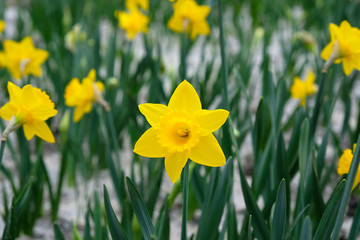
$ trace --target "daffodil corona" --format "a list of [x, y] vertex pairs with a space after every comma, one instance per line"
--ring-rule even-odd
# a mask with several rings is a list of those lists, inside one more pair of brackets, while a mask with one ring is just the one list
[[0, 52], [0, 67], [6, 67], [15, 80], [20, 80], [24, 76], [33, 75], [37, 77], [41, 76], [41, 64], [45, 62], [49, 55], [47, 51], [40, 49], [36, 49], [33, 44], [31, 37], [25, 37], [20, 43], [10, 40], [3, 41], [4, 51]]
[[102, 82], [96, 81], [96, 72], [93, 68], [89, 73], [88, 76], [83, 79], [81, 83], [78, 78], [73, 78], [70, 82], [66, 87], [64, 96], [66, 105], [71, 107], [75, 107], [73, 118], [74, 122], [78, 122], [82, 118], [85, 113], [89, 113], [91, 111], [93, 102], [96, 102], [104, 106], [106, 110], [110, 110], [108, 105], [103, 98], [101, 94], [104, 90], [104, 85]]
[[360, 70], [360, 31], [357, 27], [353, 27], [345, 20], [341, 22], [340, 27], [332, 23], [329, 26], [329, 28], [331, 39], [330, 43], [325, 47], [321, 53], [321, 57], [326, 61], [323, 72], [326, 72], [329, 67], [333, 62], [337, 64], [342, 62], [343, 69], [346, 75], [348, 75], [355, 69]]
[[55, 141], [54, 137], [50, 129], [45, 122], [47, 119], [56, 115], [57, 111], [54, 104], [46, 93], [40, 89], [33, 87], [30, 85], [25, 85], [22, 89], [16, 85], [8, 81], [8, 89], [10, 97], [10, 101], [3, 106], [0, 110], [0, 117], [10, 122], [9, 125], [3, 134], [3, 138], [6, 138], [9, 133], [23, 125], [25, 137], [29, 140], [35, 135], [50, 143], [54, 143]]
[[209, 25], [206, 20], [206, 19], [209, 14], [211, 10], [209, 6], [201, 6], [197, 4], [195, 0], [179, 0], [173, 4], [174, 12], [173, 16], [170, 19], [168, 23], [168, 28], [176, 32], [182, 33], [184, 32], [190, 35], [190, 37], [193, 41], [200, 34], [206, 35], [210, 35], [210, 29]]
[[202, 109], [200, 100], [195, 90], [185, 79], [175, 90], [167, 106], [160, 104], [153, 104], [149, 103], [139, 105], [140, 112], [144, 115], [151, 126], [140, 138], [135, 145], [134, 152], [145, 157], [156, 158], [165, 157], [165, 168], [169, 177], [174, 184], [177, 181], [188, 159], [200, 164], [213, 167], [221, 166], [225, 164], [226, 160], [221, 148], [216, 139], [212, 133], [221, 127], [225, 122], [230, 112], [222, 109], [214, 110], [208, 110]]
[[[350, 173], [349, 172], [353, 157], [353, 151], [355, 151], [356, 145], [354, 143], [353, 150], [349, 149], [344, 150], [344, 151], [339, 160], [338, 165], [337, 172], [340, 176], [346, 174]], [[355, 178], [352, 188], [352, 191], [360, 182], [360, 168], [358, 168]]]
[[132, 40], [139, 32], [147, 33], [148, 31], [149, 18], [138, 10], [137, 8], [132, 8], [128, 10], [130, 11], [129, 12], [121, 11], [115, 11], [114, 16], [118, 19], [119, 23], [119, 27], [123, 29], [126, 32], [128, 39]]
[[314, 94], [317, 90], [317, 86], [318, 85], [314, 84], [315, 80], [315, 76], [312, 70], [311, 72], [311, 69], [308, 73], [305, 81], [302, 81], [297, 75], [294, 79], [294, 81], [290, 89], [291, 96], [296, 99], [300, 99], [300, 104], [304, 106], [305, 106], [307, 96]]

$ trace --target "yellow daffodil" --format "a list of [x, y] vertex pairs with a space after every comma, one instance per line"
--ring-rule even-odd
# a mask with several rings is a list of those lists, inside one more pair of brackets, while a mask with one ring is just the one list
[[311, 69], [308, 73], [305, 81], [302, 81], [297, 75], [294, 79], [294, 81], [290, 89], [291, 96], [296, 99], [300, 99], [300, 104], [304, 106], [305, 104], [306, 106], [306, 100], [307, 96], [314, 94], [317, 90], [317, 86], [318, 85], [314, 84], [315, 80], [315, 76], [312, 70], [311, 72]]
[[[353, 149], [353, 151], [350, 149], [346, 149], [341, 156], [338, 163], [337, 173], [341, 176], [341, 175], [348, 174], [349, 172], [353, 157], [353, 152], [354, 150], [355, 152], [356, 144], [354, 144]], [[360, 168], [358, 168], [355, 178], [354, 183], [352, 187], [352, 191], [360, 182]]]
[[55, 141], [54, 137], [50, 129], [45, 122], [49, 118], [54, 116], [58, 113], [54, 108], [55, 106], [46, 93], [40, 89], [33, 87], [30, 85], [25, 85], [22, 89], [16, 85], [8, 81], [8, 88], [10, 99], [11, 100], [0, 109], [0, 117], [10, 122], [2, 137], [6, 139], [6, 138], [9, 133], [23, 125], [25, 137], [29, 140], [35, 135], [50, 143], [54, 143]]
[[4, 30], [6, 25], [5, 21], [1, 20], [0, 21], [0, 32], [1, 34]]
[[132, 8], [129, 12], [121, 11], [115, 11], [115, 17], [118, 19], [119, 23], [119, 27], [126, 31], [127, 36], [130, 40], [134, 38], [139, 32], [147, 33], [148, 30], [149, 18], [138, 10], [137, 8]]
[[149, 0], [126, 0], [125, 4], [127, 9], [131, 10], [133, 9], [137, 9], [139, 7], [145, 10], [148, 10], [149, 8]]
[[201, 6], [197, 4], [195, 0], [179, 0], [173, 4], [174, 12], [173, 16], [170, 19], [167, 25], [169, 29], [173, 30], [173, 31], [181, 33], [185, 32], [191, 36], [189, 37], [193, 40], [196, 39], [197, 35], [201, 34], [206, 35], [210, 35], [210, 29], [209, 25], [206, 20], [206, 18], [209, 14], [211, 10], [209, 6]]
[[96, 102], [104, 106], [109, 111], [109, 106], [102, 97], [101, 93], [104, 91], [104, 85], [102, 82], [96, 81], [96, 72], [93, 68], [89, 73], [88, 76], [83, 79], [81, 83], [78, 78], [73, 78], [70, 82], [66, 87], [64, 96], [66, 105], [71, 107], [75, 107], [73, 118], [74, 122], [78, 122], [82, 118], [85, 113], [89, 113], [91, 111], [93, 102]]
[[351, 25], [345, 20], [338, 26], [331, 23], [329, 26], [329, 28], [331, 39], [330, 43], [324, 48], [321, 54], [322, 58], [327, 61], [324, 67], [324, 73], [333, 62], [337, 64], [342, 63], [345, 74], [348, 75], [352, 72], [354, 68], [360, 71], [360, 30], [357, 28], [349, 26]]
[[230, 112], [221, 109], [215, 110], [208, 110], [202, 109], [200, 100], [195, 90], [185, 79], [175, 90], [167, 106], [160, 104], [153, 104], [149, 103], [139, 105], [140, 112], [144, 115], [151, 126], [140, 138], [135, 145], [134, 152], [145, 157], [156, 158], [165, 157], [165, 168], [169, 177], [174, 184], [177, 181], [188, 159], [189, 158], [196, 163], [208, 166], [217, 167], [225, 164], [226, 160], [221, 148], [216, 139], [212, 133], [221, 127], [225, 122]]
[[4, 51], [0, 52], [0, 67], [6, 67], [15, 80], [20, 80], [22, 76], [27, 76], [31, 74], [38, 77], [41, 75], [41, 64], [46, 61], [49, 55], [47, 51], [40, 49], [35, 49], [31, 37], [25, 37], [20, 43], [10, 40], [3, 41]]

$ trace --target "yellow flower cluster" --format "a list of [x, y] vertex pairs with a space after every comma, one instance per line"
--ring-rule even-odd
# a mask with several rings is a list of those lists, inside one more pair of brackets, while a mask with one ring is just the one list
[[119, 27], [123, 29], [126, 32], [128, 39], [132, 40], [139, 32], [147, 33], [148, 31], [149, 18], [140, 11], [139, 8], [140, 7], [146, 10], [149, 8], [149, 4], [148, 0], [126, 0], [126, 6], [128, 10], [129, 11], [115, 11], [114, 15], [118, 19], [119, 23]]
[[195, 0], [178, 0], [173, 4], [174, 12], [173, 16], [170, 19], [168, 23], [168, 28], [176, 32], [182, 33], [184, 32], [188, 34], [193, 41], [199, 34], [208, 35], [210, 34], [210, 28], [208, 23], [206, 19], [209, 14], [211, 10], [209, 6], [201, 6], [197, 4]]
[[19, 80], [24, 76], [33, 75], [37, 77], [41, 76], [41, 64], [45, 62], [49, 55], [47, 51], [40, 49], [36, 49], [33, 44], [31, 37], [25, 37], [20, 43], [10, 40], [6, 40], [3, 42], [4, 50], [0, 52], [0, 67], [7, 68], [10, 73], [14, 79]]
[[[339, 160], [338, 165], [337, 172], [340, 176], [346, 174], [350, 173], [349, 172], [353, 157], [353, 152], [354, 152], [356, 148], [356, 143], [355, 145], [354, 143], [353, 150], [349, 149], [344, 150], [344, 151]], [[358, 168], [355, 178], [352, 188], [352, 191], [360, 182], [360, 168]]]
[[139, 105], [140, 112], [144, 115], [151, 126], [140, 138], [135, 145], [134, 152], [145, 157], [158, 158], [165, 157], [165, 168], [170, 179], [174, 183], [178, 180], [188, 158], [197, 163], [214, 167], [221, 166], [226, 163], [225, 157], [220, 146], [212, 133], [221, 127], [225, 122], [230, 112], [221, 109], [215, 110], [208, 110], [202, 109], [200, 100], [195, 90], [185, 79], [176, 89], [170, 99], [168, 106], [157, 104], [143, 104]]
[[315, 76], [312, 70], [311, 72], [311, 69], [308, 73], [305, 81], [302, 81], [297, 75], [294, 79], [294, 81], [290, 89], [291, 96], [296, 99], [300, 99], [300, 104], [304, 106], [306, 105], [306, 100], [307, 96], [311, 95], [316, 93], [317, 89], [317, 85], [313, 83], [315, 82]]
[[91, 111], [93, 102], [97, 102], [104, 106], [107, 110], [109, 107], [102, 97], [101, 93], [104, 91], [104, 85], [102, 82], [96, 81], [96, 72], [93, 68], [89, 73], [87, 77], [83, 78], [81, 84], [78, 78], [73, 78], [70, 82], [66, 87], [64, 96], [66, 105], [71, 107], [75, 107], [73, 118], [74, 122], [78, 122], [82, 118], [85, 113], [89, 113]]
[[360, 70], [360, 29], [353, 27], [345, 20], [341, 22], [340, 26], [330, 23], [329, 28], [331, 39], [330, 43], [325, 47], [321, 53], [322, 58], [327, 61], [324, 68], [325, 72], [329, 66], [333, 62], [337, 64], [342, 63], [343, 69], [345, 74], [348, 75], [355, 69]]

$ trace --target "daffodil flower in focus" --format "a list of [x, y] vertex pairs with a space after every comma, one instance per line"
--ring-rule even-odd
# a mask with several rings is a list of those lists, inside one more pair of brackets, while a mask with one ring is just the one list
[[139, 105], [140, 112], [144, 115], [151, 126], [140, 138], [135, 145], [134, 152], [145, 157], [156, 158], [165, 157], [165, 168], [170, 179], [174, 183], [179, 179], [181, 172], [189, 158], [196, 163], [208, 166], [215, 167], [221, 166], [225, 164], [226, 160], [222, 150], [215, 137], [212, 133], [221, 127], [225, 122], [230, 112], [222, 109], [214, 110], [208, 110], [202, 109], [200, 100], [195, 90], [190, 83], [184, 80], [176, 89], [170, 99], [168, 106], [148, 103]]
[[300, 99], [300, 104], [304, 106], [306, 105], [306, 100], [307, 96], [315, 94], [317, 90], [317, 85], [313, 82], [315, 82], [315, 77], [314, 72], [310, 70], [307, 75], [305, 81], [302, 81], [297, 75], [294, 79], [294, 81], [290, 89], [291, 96], [296, 99]]
[[341, 22], [340, 27], [332, 23], [329, 26], [329, 28], [331, 39], [330, 43], [325, 47], [321, 53], [321, 57], [326, 61], [323, 71], [326, 72], [329, 67], [333, 62], [336, 64], [342, 63], [343, 69], [345, 74], [348, 75], [355, 69], [360, 70], [360, 31], [357, 27], [353, 27], [345, 20]]
[[41, 76], [41, 66], [47, 59], [49, 55], [47, 51], [40, 49], [36, 49], [33, 44], [31, 37], [25, 37], [20, 43], [10, 40], [5, 40], [3, 43], [4, 50], [0, 52], [0, 67], [8, 68], [8, 70], [15, 80], [20, 80], [24, 76], [33, 75], [37, 77]]
[[123, 29], [126, 32], [128, 39], [132, 40], [139, 32], [147, 33], [148, 31], [149, 18], [138, 10], [137, 8], [131, 8], [133, 9], [129, 9], [129, 12], [121, 11], [115, 11], [114, 16], [118, 19], [119, 23], [119, 27]]
[[[356, 148], [356, 144], [354, 144], [353, 149], [354, 150], [348, 149], [344, 150], [343, 154], [340, 157], [338, 164], [337, 172], [339, 176], [350, 173], [349, 172], [353, 157], [353, 152], [354, 152]], [[352, 191], [360, 182], [360, 168], [358, 168], [355, 178], [352, 188]]]
[[104, 90], [104, 85], [101, 81], [96, 81], [96, 72], [93, 68], [89, 73], [87, 77], [86, 77], [80, 82], [78, 78], [73, 78], [70, 82], [66, 87], [64, 96], [66, 105], [71, 107], [75, 107], [73, 118], [74, 122], [78, 122], [82, 118], [85, 113], [89, 113], [92, 108], [92, 104], [96, 102], [103, 106], [107, 110], [111, 109], [110, 108], [106, 101], [105, 101], [101, 95]]
[[167, 25], [169, 29], [173, 30], [173, 31], [181, 33], [185, 32], [185, 33], [189, 34], [191, 39], [194, 40], [199, 34], [208, 35], [210, 34], [210, 28], [208, 23], [206, 19], [212, 9], [208, 6], [201, 6], [197, 4], [195, 0], [179, 0], [173, 4], [174, 12], [173, 16], [170, 19]]
[[45, 121], [51, 117], [55, 116], [57, 112], [54, 104], [46, 93], [40, 89], [27, 84], [22, 88], [8, 81], [8, 89], [10, 97], [10, 101], [0, 108], [0, 117], [10, 122], [3, 134], [3, 140], [6, 140], [9, 133], [22, 126], [23, 126], [26, 139], [30, 140], [35, 134], [44, 140], [51, 143], [55, 142], [54, 136]]

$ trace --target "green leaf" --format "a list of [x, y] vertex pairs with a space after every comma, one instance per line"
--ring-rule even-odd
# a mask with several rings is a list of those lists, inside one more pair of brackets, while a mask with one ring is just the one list
[[156, 233], [148, 211], [145, 203], [138, 190], [135, 185], [129, 177], [126, 177], [126, 181], [130, 195], [130, 197], [134, 211], [139, 223], [143, 236], [146, 240], [151, 239], [156, 239]]
[[59, 224], [54, 224], [54, 228], [55, 238], [57, 240], [65, 240], [65, 238], [59, 226], [57, 225]]
[[156, 224], [156, 232], [159, 240], [166, 240], [170, 239], [170, 221], [169, 206], [168, 195], [167, 195], [164, 200], [162, 208], [161, 208], [157, 223]]
[[269, 239], [270, 235], [268, 227], [258, 207], [253, 194], [247, 182], [246, 178], [239, 160], [238, 159], [238, 164], [240, 175], [240, 179], [243, 192], [243, 195], [247, 209], [247, 210], [252, 217], [252, 223], [254, 230], [254, 232], [258, 239], [262, 240], [263, 239]]
[[300, 239], [312, 239], [312, 227], [310, 218], [307, 216], [304, 220], [301, 231]]
[[359, 236], [360, 226], [360, 204], [358, 204], [356, 210], [355, 215], [354, 215], [352, 224], [349, 235], [348, 240], [357, 240], [355, 239]]
[[73, 240], [82, 240], [82, 239], [74, 223], [73, 225]]
[[[229, 158], [222, 173], [221, 172], [220, 177], [214, 186], [214, 191], [213, 195], [208, 198], [205, 206], [202, 210], [202, 215], [199, 222], [198, 231], [196, 239], [200, 240], [205, 239], [214, 239], [218, 234], [218, 227], [220, 223], [227, 200], [229, 196], [231, 184], [231, 179], [229, 180], [231, 166], [232, 162], [232, 158]], [[218, 171], [220, 170], [215, 168], [211, 171]]]
[[346, 180], [342, 180], [338, 185], [331, 196], [326, 206], [325, 210], [317, 228], [313, 239], [316, 240], [326, 240], [330, 239], [330, 236], [334, 228], [335, 223], [338, 213], [342, 196], [343, 196], [346, 183]]
[[101, 228], [102, 230], [101, 221], [101, 208], [100, 199], [98, 191], [95, 191], [94, 194], [95, 203], [94, 210], [94, 214], [95, 232], [95, 240], [101, 240]]
[[118, 220], [115, 214], [111, 204], [109, 196], [108, 191], [105, 185], [104, 186], [104, 196], [105, 212], [108, 224], [108, 227], [113, 240], [127, 240], [128, 238], [124, 230]]
[[286, 221], [286, 209], [287, 205], [286, 200], [286, 184], [284, 178], [280, 183], [275, 204], [275, 209], [274, 211], [272, 223], [273, 223], [271, 231], [271, 235], [270, 239], [277, 240], [283, 239], [285, 229]]

